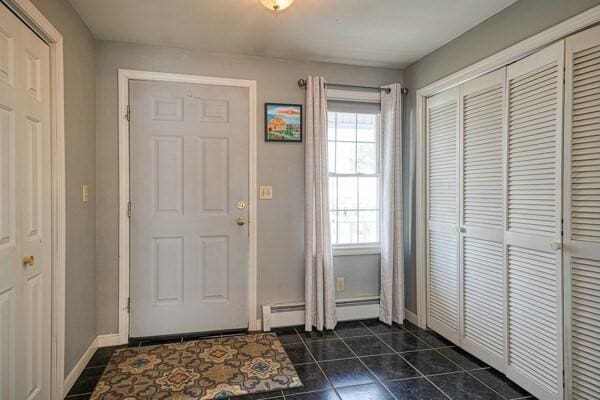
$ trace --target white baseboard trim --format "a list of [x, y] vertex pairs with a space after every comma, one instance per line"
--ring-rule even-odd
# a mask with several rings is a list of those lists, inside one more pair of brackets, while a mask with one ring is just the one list
[[[304, 303], [290, 303], [292, 304], [272, 305], [262, 305], [262, 314], [263, 331], [269, 331], [273, 328], [292, 326], [304, 325], [305, 319], [305, 314]], [[336, 310], [338, 322], [346, 321], [379, 318], [379, 298], [371, 298], [349, 299], [341, 299], [336, 302]]]
[[263, 315], [263, 331], [269, 331], [273, 328], [304, 325], [305, 319], [305, 313], [303, 309], [301, 310], [297, 310], [282, 312], [271, 314], [270, 321], [270, 325], [267, 325], [267, 321]]
[[114, 346], [119, 345], [119, 335], [120, 334], [117, 333], [113, 334], [106, 334], [97, 336], [97, 340], [98, 348]]
[[69, 372], [65, 378], [63, 386], [63, 398], [67, 395], [91, 359], [98, 348], [105, 347], [114, 346], [119, 344], [119, 334], [108, 334], [96, 336], [70, 372]]
[[338, 321], [345, 321], [360, 320], [378, 318], [379, 316], [379, 299], [375, 302], [366, 302], [363, 304], [358, 304], [352, 303], [347, 305], [338, 302], [336, 305], [336, 310]]
[[405, 309], [405, 319], [414, 324], [418, 326], [418, 319], [417, 314], [407, 309]]
[[67, 375], [64, 381], [63, 390], [63, 394], [62, 398], [64, 398], [69, 392], [83, 371], [93, 356], [98, 347], [98, 337], [94, 338], [94, 339], [73, 368]]
[[[274, 328], [303, 325], [305, 320], [304, 312], [305, 314], [304, 303], [288, 303], [290, 304], [272, 305], [262, 305], [262, 312], [262, 326], [264, 331], [269, 331]], [[348, 299], [344, 299], [336, 301], [336, 310], [338, 321], [346, 321], [379, 318], [379, 298], [375, 297], [370, 298]], [[418, 326], [418, 319], [417, 314], [405, 308], [405, 319]], [[261, 324], [256, 325], [261, 327]]]

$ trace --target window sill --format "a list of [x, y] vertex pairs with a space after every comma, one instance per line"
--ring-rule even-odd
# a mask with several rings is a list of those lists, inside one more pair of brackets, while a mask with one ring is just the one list
[[364, 255], [378, 255], [382, 252], [379, 245], [368, 245], [362, 246], [359, 245], [355, 246], [333, 246], [333, 256], [341, 256]]

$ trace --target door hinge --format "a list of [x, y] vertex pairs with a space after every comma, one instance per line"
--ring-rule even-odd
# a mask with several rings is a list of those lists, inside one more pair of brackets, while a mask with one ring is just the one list
[[131, 218], [132, 214], [132, 202], [130, 201], [129, 200], [127, 208], [127, 212], [128, 218]]
[[130, 123], [131, 115], [131, 110], [130, 105], [127, 105], [126, 108], [126, 114], [125, 116], [128, 122], [129, 121]]
[[131, 299], [132, 298], [128, 297], [127, 302], [127, 312], [130, 313], [131, 307]]

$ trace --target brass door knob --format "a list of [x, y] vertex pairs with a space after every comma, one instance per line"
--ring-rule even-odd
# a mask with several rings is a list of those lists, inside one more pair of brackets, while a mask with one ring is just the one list
[[23, 258], [23, 265], [26, 266], [30, 266], [30, 267], [34, 265], [35, 261], [35, 257], [33, 256], [27, 256]]
[[246, 220], [242, 217], [238, 217], [236, 221], [236, 223], [240, 226], [242, 226], [246, 224]]

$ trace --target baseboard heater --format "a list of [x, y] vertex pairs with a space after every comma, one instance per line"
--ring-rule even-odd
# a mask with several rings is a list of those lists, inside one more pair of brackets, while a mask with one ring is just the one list
[[[288, 304], [270, 305], [262, 305], [262, 322], [264, 331], [269, 331], [274, 328], [300, 325], [304, 325], [305, 317], [305, 303], [286, 303]], [[347, 321], [378, 318], [379, 314], [379, 297], [365, 297], [367, 298], [341, 299], [336, 301], [336, 310], [338, 321]]]

